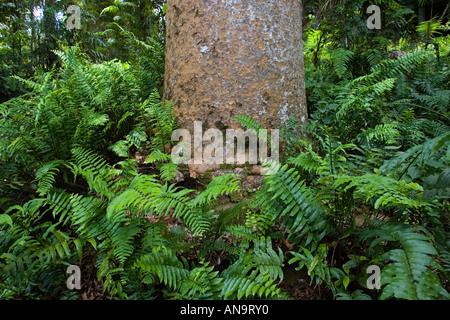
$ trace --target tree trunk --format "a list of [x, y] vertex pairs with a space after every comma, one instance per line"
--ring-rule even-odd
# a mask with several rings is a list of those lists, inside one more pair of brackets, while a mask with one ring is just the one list
[[203, 121], [203, 128], [234, 129], [240, 126], [234, 117], [238, 115], [248, 115], [268, 129], [277, 128], [279, 124], [287, 122], [289, 115], [293, 115], [301, 122], [305, 122], [307, 115], [304, 81], [304, 71], [302, 37], [302, 1], [292, 0], [260, 1], [256, 0], [167, 0], [167, 25], [165, 90], [164, 99], [174, 102], [174, 111], [178, 117], [181, 128], [191, 130], [195, 121]]

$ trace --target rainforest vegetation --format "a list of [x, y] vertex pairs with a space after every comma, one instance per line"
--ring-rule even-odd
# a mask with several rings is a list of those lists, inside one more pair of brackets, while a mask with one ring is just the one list
[[[171, 134], [178, 126], [170, 101], [163, 101], [165, 53], [165, 0], [120, 1], [53, 0], [5, 0], [0, 5], [0, 299], [47, 299], [80, 300], [109, 299], [139, 300], [184, 299], [244, 299], [373, 300], [386, 299], [435, 300], [450, 299], [450, 129], [449, 8], [447, 2], [385, 0], [375, 1], [382, 13], [382, 29], [367, 28], [369, 1], [303, 1], [303, 35], [308, 121], [301, 129], [294, 117], [280, 127], [283, 150], [278, 173], [266, 176], [261, 186], [245, 197], [239, 197], [242, 187], [237, 176], [228, 172], [204, 183], [195, 178], [176, 180], [183, 168], [170, 161]], [[81, 269], [81, 288], [69, 291], [67, 267], [75, 265]], [[68, 7], [74, 4], [81, 8], [81, 28], [68, 28]], [[263, 127], [245, 114], [238, 118], [244, 127], [258, 131]], [[232, 205], [218, 206], [227, 198]]]

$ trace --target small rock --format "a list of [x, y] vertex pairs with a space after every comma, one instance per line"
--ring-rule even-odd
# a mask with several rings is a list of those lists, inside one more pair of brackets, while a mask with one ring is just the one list
[[173, 180], [173, 181], [177, 183], [184, 181], [185, 181], [183, 173], [179, 172], [181, 171], [177, 171], [175, 172], [175, 176]]

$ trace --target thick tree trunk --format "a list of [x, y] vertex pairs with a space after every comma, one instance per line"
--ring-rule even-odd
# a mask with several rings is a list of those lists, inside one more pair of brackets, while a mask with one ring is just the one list
[[269, 129], [277, 128], [279, 124], [285, 122], [291, 114], [303, 123], [307, 116], [304, 82], [302, 35], [302, 8], [300, 0], [279, 0], [273, 1], [251, 0], [167, 0], [167, 49], [164, 99], [174, 102], [174, 109], [182, 128], [191, 130], [194, 121], [203, 121], [203, 128], [237, 128], [238, 124], [234, 117], [238, 115], [248, 115]]

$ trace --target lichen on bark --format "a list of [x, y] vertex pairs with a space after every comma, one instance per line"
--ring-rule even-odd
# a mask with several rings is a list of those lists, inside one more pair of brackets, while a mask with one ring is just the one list
[[305, 121], [307, 116], [303, 69], [302, 25], [301, 1], [287, 0], [266, 1], [258, 0], [167, 0], [167, 22], [165, 92], [164, 99], [174, 102], [174, 111], [182, 128], [192, 130], [193, 121], [203, 121], [203, 128], [235, 128], [239, 126], [234, 117], [238, 115], [247, 115], [270, 129], [275, 128], [292, 114], [300, 121]]

